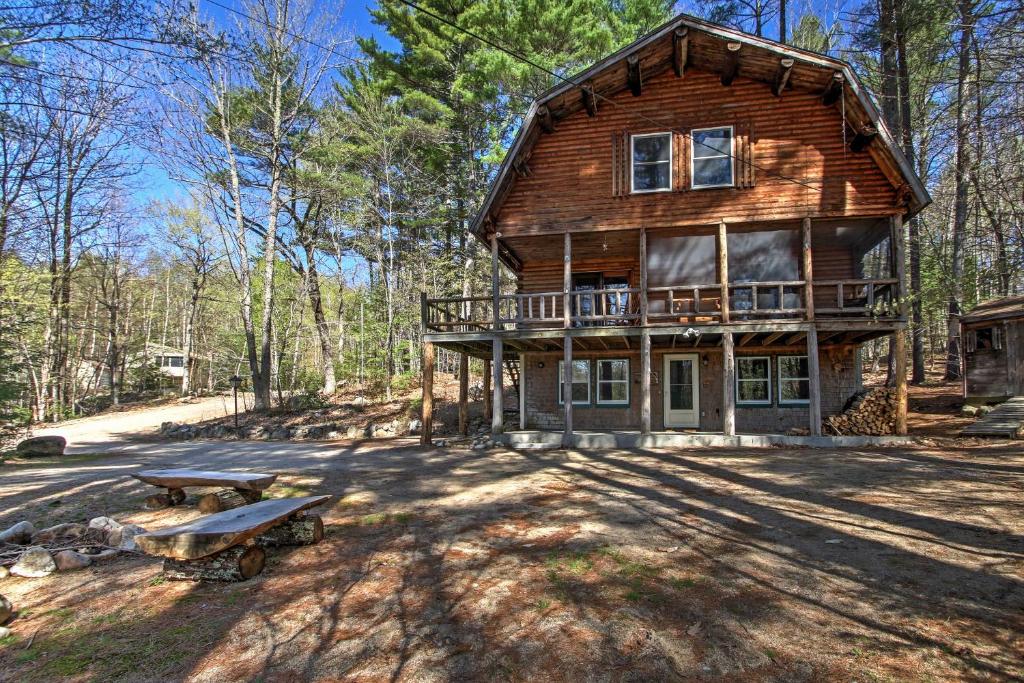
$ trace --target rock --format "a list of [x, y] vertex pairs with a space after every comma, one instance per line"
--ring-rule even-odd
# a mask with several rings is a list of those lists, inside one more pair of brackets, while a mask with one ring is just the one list
[[0, 580], [5, 579], [8, 577], [10, 573], [8, 568], [5, 566], [0, 566]]
[[269, 439], [274, 440], [285, 440], [289, 439], [291, 433], [289, 428], [281, 426], [274, 429], [269, 435]]
[[29, 521], [22, 521], [17, 523], [0, 533], [0, 542], [19, 544], [27, 544], [31, 542], [31, 538], [37, 531]]
[[139, 551], [139, 547], [134, 539], [136, 535], [146, 533], [146, 530], [140, 526], [132, 524], [127, 524], [122, 526], [121, 531], [121, 539], [119, 544], [117, 544], [118, 549], [131, 552], [135, 552]]
[[965, 404], [961, 410], [961, 415], [965, 417], [973, 417], [977, 416], [978, 412], [978, 407], [973, 405]]
[[119, 555], [120, 551], [115, 548], [107, 548], [95, 554], [88, 554], [93, 563], [106, 561]]
[[439, 448], [443, 448], [448, 446], [446, 445], [448, 445], [446, 440], [440, 439], [442, 440], [437, 440], [433, 441], [433, 446]]
[[984, 417], [990, 413], [995, 409], [991, 406], [987, 405], [983, 405], [978, 407], [977, 413], [979, 417]]
[[325, 433], [324, 438], [330, 440], [335, 440], [341, 438], [342, 436], [341, 432], [332, 430]]
[[422, 428], [422, 424], [421, 420], [413, 418], [409, 421], [408, 428], [408, 434], [413, 435], [419, 434], [419, 433]]
[[79, 538], [86, 534], [88, 529], [85, 524], [75, 523], [64, 523], [41, 530], [32, 535], [31, 542], [35, 544], [49, 543], [59, 538]]
[[4, 596], [0, 594], [0, 624], [5, 624], [11, 617], [14, 611], [12, 603]]
[[97, 529], [103, 532], [106, 538], [106, 545], [117, 547], [122, 543], [122, 535], [123, 525], [116, 521], [108, 517], [101, 517], [90, 519], [88, 526], [91, 529]]
[[27, 457], [48, 456], [58, 456], [63, 455], [67, 443], [65, 438], [57, 435], [45, 436], [34, 437], [21, 441], [16, 448], [16, 454]]
[[87, 555], [71, 550], [64, 550], [56, 554], [53, 559], [57, 569], [61, 571], [68, 571], [82, 569], [86, 568], [92, 564], [92, 559]]
[[358, 396], [350, 402], [350, 407], [357, 409], [361, 409], [365, 408], [369, 404], [368, 400], [363, 396]]
[[17, 562], [10, 570], [11, 574], [18, 576], [29, 578], [45, 577], [57, 569], [56, 564], [48, 551], [41, 547], [36, 546], [28, 549], [22, 554]]
[[361, 437], [360, 431], [357, 427], [353, 426], [349, 426], [346, 432], [347, 438], [351, 439], [355, 439]]
[[11, 634], [11, 629], [7, 627], [0, 627], [0, 639], [5, 638]]

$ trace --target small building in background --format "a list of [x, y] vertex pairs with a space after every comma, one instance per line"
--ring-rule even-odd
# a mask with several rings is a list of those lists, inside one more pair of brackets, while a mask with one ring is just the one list
[[1004, 400], [1009, 397], [1024, 395], [1024, 295], [1017, 295], [988, 301], [980, 304], [961, 317], [960, 324], [963, 343], [963, 389], [965, 401], [972, 403], [984, 403]]
[[155, 344], [149, 344], [146, 348], [146, 357], [150, 363], [159, 369], [160, 373], [168, 377], [181, 378], [184, 376], [184, 352], [176, 348]]

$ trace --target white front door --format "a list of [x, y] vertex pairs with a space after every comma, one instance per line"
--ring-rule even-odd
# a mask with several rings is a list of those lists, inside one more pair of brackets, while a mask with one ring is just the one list
[[664, 359], [664, 366], [662, 383], [664, 395], [664, 419], [665, 427], [699, 427], [699, 377], [698, 354], [665, 354]]

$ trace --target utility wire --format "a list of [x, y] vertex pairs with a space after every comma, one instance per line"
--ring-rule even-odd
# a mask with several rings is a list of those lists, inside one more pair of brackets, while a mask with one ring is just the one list
[[[519, 53], [477, 33], [463, 27], [448, 19], [418, 5], [410, 0], [398, 0], [403, 4], [489, 46], [541, 71], [566, 84], [582, 88], [584, 84], [559, 74]], [[652, 118], [642, 113], [633, 111], [633, 115], [648, 122], [690, 139], [691, 142], [721, 154], [719, 149], [696, 139], [687, 131], [681, 130], [664, 121]], [[821, 190], [821, 187], [799, 179], [780, 174], [749, 161], [745, 161], [750, 167], [774, 177], [817, 191]], [[621, 104], [591, 89], [590, 91], [594, 96], [617, 107], [626, 108]], [[735, 154], [729, 152], [728, 157], [735, 160], [740, 160]]]

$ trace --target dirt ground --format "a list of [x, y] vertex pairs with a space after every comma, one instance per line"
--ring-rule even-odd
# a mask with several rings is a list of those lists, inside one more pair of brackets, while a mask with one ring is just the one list
[[282, 473], [272, 495], [331, 494], [324, 516], [328, 535], [318, 546], [270, 550], [267, 569], [251, 581], [231, 585], [164, 582], [158, 560], [138, 556], [44, 579], [0, 579], [0, 590], [20, 609], [11, 636], [0, 642], [0, 680], [244, 681], [345, 680], [669, 681], [674, 680], [892, 681], [1007, 680], [1024, 677], [1024, 450], [1020, 443], [952, 439], [935, 425], [954, 418], [932, 404], [946, 395], [936, 388], [937, 400], [915, 391], [934, 412], [913, 411], [910, 422], [936, 431], [918, 446], [898, 449], [719, 449], [544, 452], [423, 450], [406, 441], [339, 444], [203, 443], [136, 445], [119, 454], [73, 456], [64, 462], [10, 462], [0, 467], [0, 527], [26, 517], [39, 526], [104, 513], [154, 529], [199, 515], [193, 505], [162, 511], [141, 511], [141, 498], [153, 490], [127, 477], [136, 468], [161, 464], [266, 469]]

